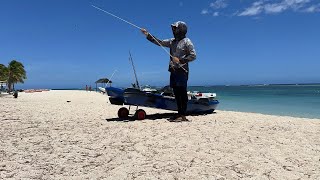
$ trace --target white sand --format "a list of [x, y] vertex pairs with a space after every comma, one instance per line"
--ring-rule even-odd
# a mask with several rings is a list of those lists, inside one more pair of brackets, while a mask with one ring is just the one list
[[[127, 122], [106, 120], [116, 120], [119, 107], [107, 103], [107, 96], [95, 92], [73, 91], [52, 91], [31, 94], [20, 93], [18, 99], [8, 96], [0, 97], [0, 179], [135, 179], [285, 179], [320, 179], [320, 119], [308, 119], [236, 112], [222, 111], [218, 110], [217, 113], [204, 116], [190, 116], [191, 122], [175, 123], [167, 122], [167, 115], [151, 116], [153, 120], [133, 121]], [[144, 108], [148, 114], [163, 113], [170, 112], [154, 109]]]

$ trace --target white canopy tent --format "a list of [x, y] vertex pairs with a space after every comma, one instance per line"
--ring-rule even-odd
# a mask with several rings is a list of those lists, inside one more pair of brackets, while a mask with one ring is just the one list
[[6, 81], [0, 81], [0, 86], [5, 87], [7, 83]]

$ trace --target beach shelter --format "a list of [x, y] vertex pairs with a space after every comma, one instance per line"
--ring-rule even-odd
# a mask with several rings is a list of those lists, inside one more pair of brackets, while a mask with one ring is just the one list
[[102, 78], [100, 79], [95, 82], [96, 86], [96, 92], [98, 88], [98, 84], [102, 84], [103, 87], [105, 87], [107, 83], [108, 84], [111, 86], [112, 81], [107, 78]]
[[2, 91], [3, 92], [4, 92], [6, 88], [7, 84], [7, 81], [0, 81], [0, 95]]
[[0, 81], [0, 87], [2, 88], [6, 87], [7, 83], [7, 81]]
[[8, 81], [0, 81], [0, 85], [5, 86], [6, 86], [7, 82]]

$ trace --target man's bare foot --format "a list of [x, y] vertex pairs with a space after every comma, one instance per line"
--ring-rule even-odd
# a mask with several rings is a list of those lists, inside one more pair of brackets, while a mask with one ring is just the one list
[[182, 121], [185, 121], [190, 122], [190, 120], [185, 117], [187, 116], [182, 115], [181, 117]]

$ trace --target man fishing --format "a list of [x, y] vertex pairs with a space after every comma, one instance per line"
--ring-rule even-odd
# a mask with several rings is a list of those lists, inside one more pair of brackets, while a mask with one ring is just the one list
[[172, 120], [176, 122], [187, 121], [186, 114], [188, 100], [187, 91], [187, 84], [189, 72], [189, 68], [188, 63], [196, 59], [196, 53], [193, 45], [190, 39], [186, 38], [187, 28], [187, 24], [181, 21], [178, 21], [171, 25], [172, 30], [174, 37], [170, 39], [164, 40], [160, 40], [156, 38], [152, 35], [145, 29], [141, 28], [141, 32], [146, 36], [148, 40], [157, 45], [170, 48], [170, 58], [169, 67], [168, 71], [170, 72], [170, 87], [173, 88], [174, 93], [177, 104], [178, 110], [178, 114]]

